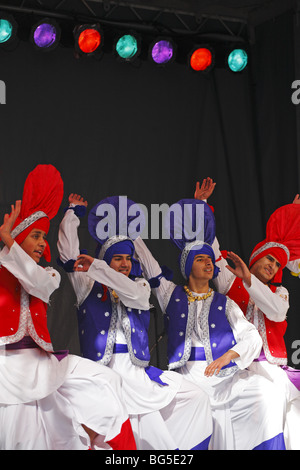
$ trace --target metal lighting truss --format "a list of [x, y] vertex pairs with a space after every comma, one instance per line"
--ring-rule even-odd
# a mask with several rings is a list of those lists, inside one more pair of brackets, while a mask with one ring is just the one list
[[221, 0], [217, 1], [207, 0], [58, 0], [10, 0], [4, 1], [0, 0], [0, 10], [14, 14], [31, 14], [52, 17], [57, 19], [84, 22], [97, 22], [101, 24], [117, 28], [131, 28], [143, 33], [165, 33], [208, 40], [221, 41], [255, 43], [255, 27], [266, 20], [271, 19], [291, 9], [297, 9], [297, 0]]

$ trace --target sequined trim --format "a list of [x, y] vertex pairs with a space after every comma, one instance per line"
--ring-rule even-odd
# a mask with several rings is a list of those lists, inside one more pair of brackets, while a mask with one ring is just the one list
[[[209, 364], [213, 362], [213, 358], [211, 348], [210, 336], [209, 331], [209, 321], [208, 321], [211, 304], [214, 297], [214, 295], [204, 301], [203, 306], [200, 317], [200, 327], [203, 333], [203, 342], [205, 353], [207, 363]], [[227, 377], [234, 374], [238, 370], [238, 366], [234, 366], [223, 369], [218, 373], [218, 377]], [[232, 303], [228, 302], [229, 299], [227, 299], [226, 316], [228, 316], [232, 307]]]
[[29, 334], [36, 344], [46, 351], [53, 352], [53, 348], [51, 343], [46, 342], [38, 336], [33, 323], [30, 310], [29, 295], [21, 285], [20, 300], [20, 313], [19, 326], [18, 331], [14, 335], [2, 337], [0, 339], [0, 344], [2, 345], [14, 343], [19, 341], [25, 336]]
[[136, 357], [132, 346], [131, 337], [131, 326], [130, 321], [125, 307], [122, 303], [121, 306], [121, 322], [123, 329], [130, 357], [131, 360], [134, 365], [142, 367], [147, 367], [149, 363], [149, 361], [144, 361]]
[[115, 244], [122, 241], [127, 240], [131, 240], [130, 238], [124, 235], [115, 235], [111, 237], [102, 245], [102, 246], [100, 250], [99, 257], [102, 261], [107, 250], [108, 249]]
[[194, 328], [197, 310], [197, 303], [193, 303], [189, 305], [188, 310], [188, 314], [184, 343], [184, 350], [181, 358], [179, 361], [173, 362], [169, 365], [169, 369], [176, 369], [183, 366], [189, 359], [191, 353], [192, 341], [192, 335]]
[[112, 289], [108, 289], [110, 294], [111, 300], [112, 311], [110, 324], [107, 336], [107, 340], [105, 350], [103, 356], [103, 358], [99, 361], [98, 362], [104, 365], [107, 365], [110, 361], [113, 354], [113, 348], [115, 343], [116, 333], [117, 322], [118, 318], [117, 305], [112, 295], [111, 290]]
[[11, 233], [12, 238], [14, 239], [22, 232], [26, 229], [32, 224], [38, 220], [48, 216], [42, 211], [37, 211], [25, 219], [18, 225], [15, 228]]
[[162, 309], [164, 314], [166, 313], [166, 309], [170, 300], [172, 294], [176, 286], [172, 281], [169, 281], [167, 285], [167, 287], [163, 295], [163, 301], [162, 299], [163, 304]]
[[261, 253], [269, 248], [276, 247], [280, 248], [284, 250], [287, 256], [287, 258], [289, 261], [290, 253], [288, 249], [285, 245], [275, 242], [268, 242], [265, 244], [253, 253], [250, 258], [249, 263], [250, 265], [252, 261], [252, 260]]
[[[272, 364], [279, 365], [287, 365], [287, 358], [280, 358], [272, 356], [269, 347], [267, 339], [265, 321], [263, 312], [257, 308], [257, 329], [259, 333], [263, 343], [263, 348], [267, 361]], [[255, 304], [252, 299], [250, 299], [245, 316], [249, 322], [255, 325], [255, 321], [254, 317], [255, 313]]]

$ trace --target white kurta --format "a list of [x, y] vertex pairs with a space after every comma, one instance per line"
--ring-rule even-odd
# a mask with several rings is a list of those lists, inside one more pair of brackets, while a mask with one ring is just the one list
[[[0, 349], [0, 450], [74, 450], [87, 449], [90, 443], [88, 436], [81, 425], [82, 423], [103, 437], [107, 442], [119, 434], [123, 423], [129, 418], [122, 399], [121, 382], [119, 376], [112, 371], [91, 361], [70, 355], [60, 361], [52, 354], [40, 348], [7, 350], [2, 337]], [[29, 293], [48, 303], [51, 292], [59, 286], [60, 274], [51, 268], [44, 269], [36, 264], [15, 242], [9, 251], [5, 247], [0, 254], [0, 263], [8, 269], [21, 283], [21, 308], [19, 330], [13, 335], [16, 342], [29, 335], [35, 340], [37, 336], [32, 323], [29, 310]]]
[[[116, 353], [112, 358], [108, 366], [118, 373], [122, 378], [123, 395], [135, 435], [138, 449], [190, 449], [210, 436], [212, 428], [211, 412], [208, 397], [200, 390], [192, 384], [185, 384], [183, 377], [174, 372], [164, 371], [160, 378], [168, 386], [163, 386], [151, 380], [142, 367], [134, 365], [131, 361], [128, 353]], [[87, 298], [95, 281], [106, 285], [110, 291], [114, 290], [120, 299], [117, 305], [119, 317], [117, 324], [116, 344], [127, 344], [120, 319], [125, 307], [146, 310], [150, 308], [149, 299], [151, 291], [148, 282], [144, 279], [131, 280], [124, 275], [110, 268], [105, 261], [95, 259], [87, 273], [75, 272], [69, 274], [69, 278], [76, 294], [78, 307]], [[60, 226], [58, 246], [61, 260], [65, 262], [71, 259], [77, 259], [79, 252], [79, 245], [77, 231], [79, 220], [72, 210], [68, 210]], [[172, 415], [167, 411], [172, 408]]]
[[[204, 377], [204, 371], [207, 366], [206, 361], [189, 361], [177, 371], [194, 383], [200, 385], [210, 397], [214, 420], [214, 431], [211, 442], [211, 449], [252, 449], [261, 443], [282, 433], [282, 421], [283, 411], [281, 407], [281, 402], [273, 385], [263, 378], [246, 369], [259, 354], [262, 344], [261, 340], [254, 326], [247, 321], [238, 306], [228, 298], [227, 303], [226, 314], [234, 335], [237, 344], [231, 348], [240, 355], [235, 361], [239, 369], [234, 375], [222, 378], [217, 376], [209, 377]], [[135, 249], [147, 279], [159, 275], [161, 271], [160, 267], [142, 240], [138, 238], [135, 242]], [[211, 296], [207, 300], [190, 303], [189, 308], [196, 310], [194, 329], [192, 335], [192, 347], [204, 347], [204, 333], [201, 329], [201, 313], [204, 303], [213, 301]], [[159, 287], [154, 290], [161, 308], [164, 313], [176, 284], [162, 278]], [[259, 425], [257, 421], [258, 412], [260, 417]]]
[[[253, 362], [249, 367], [249, 369], [265, 377], [273, 382], [282, 395], [286, 410], [285, 419], [285, 437], [287, 449], [296, 450], [300, 450], [300, 435], [299, 431], [300, 417], [300, 392], [289, 379], [287, 374], [274, 359], [269, 352], [269, 349], [264, 330], [260, 325], [264, 325], [263, 314], [270, 320], [276, 322], [285, 321], [289, 307], [289, 294], [287, 290], [284, 286], [277, 287], [275, 292], [272, 292], [270, 288], [257, 279], [254, 275], [251, 275], [251, 288], [246, 283], [242, 283], [250, 296], [247, 313], [256, 328], [262, 330], [263, 347], [267, 360]], [[214, 281], [217, 290], [225, 295], [228, 292], [236, 278], [226, 267], [227, 262], [221, 255], [218, 239], [215, 239], [213, 245], [215, 255], [220, 271], [219, 275]], [[299, 261], [288, 263], [288, 268], [293, 271], [297, 272]]]

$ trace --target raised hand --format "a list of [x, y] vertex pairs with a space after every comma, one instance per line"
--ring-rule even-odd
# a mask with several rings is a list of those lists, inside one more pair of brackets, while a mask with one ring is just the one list
[[69, 196], [69, 201], [70, 205], [72, 203], [76, 205], [83, 205], [87, 207], [88, 204], [86, 200], [81, 196], [77, 194], [71, 193]]
[[21, 200], [17, 200], [15, 204], [16, 205], [11, 205], [11, 213], [9, 214], [5, 214], [4, 217], [3, 223], [0, 227], [0, 237], [3, 242], [10, 248], [14, 241], [12, 237], [11, 236], [11, 232], [15, 222], [20, 213], [21, 207]]
[[207, 200], [211, 195], [214, 190], [216, 183], [214, 183], [212, 179], [209, 176], [202, 181], [201, 188], [199, 182], [196, 183], [196, 187], [194, 195], [194, 198], [200, 200]]
[[294, 199], [293, 202], [293, 204], [300, 204], [300, 198], [299, 194], [297, 194]]
[[87, 272], [94, 260], [94, 258], [88, 255], [82, 254], [78, 256], [78, 257], [74, 264], [73, 270], [79, 272]]
[[246, 264], [245, 263], [239, 256], [232, 252], [228, 252], [227, 254], [227, 258], [228, 258], [234, 263], [235, 267], [235, 268], [232, 267], [226, 264], [226, 268], [233, 273], [233, 274], [242, 279], [246, 282], [249, 287], [251, 286], [251, 274]]

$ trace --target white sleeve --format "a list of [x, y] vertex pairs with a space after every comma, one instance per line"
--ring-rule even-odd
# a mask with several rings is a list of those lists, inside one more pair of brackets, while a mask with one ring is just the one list
[[72, 259], [76, 260], [80, 253], [78, 234], [78, 228], [80, 224], [80, 220], [75, 214], [73, 210], [67, 210], [60, 224], [59, 229], [57, 247], [59, 252], [60, 258], [64, 263]]
[[[78, 228], [80, 224], [80, 220], [76, 215], [73, 210], [67, 210], [59, 226], [57, 246], [60, 258], [63, 263], [65, 263], [70, 260], [76, 260], [80, 253], [80, 250], [78, 234]], [[78, 306], [82, 303], [89, 293], [93, 285], [93, 284], [85, 272], [72, 272], [67, 274], [76, 295]]]
[[127, 307], [144, 310], [148, 310], [150, 307], [149, 301], [151, 290], [148, 282], [144, 279], [132, 280], [125, 275], [116, 271], [109, 266], [105, 261], [101, 260], [95, 259], [87, 272], [87, 274], [90, 278], [107, 286], [113, 289], [119, 297], [122, 303]]
[[217, 277], [213, 281], [215, 287], [217, 291], [225, 295], [227, 294], [236, 278], [237, 277], [226, 268], [227, 263], [226, 259], [224, 259], [220, 250], [219, 243], [216, 237], [212, 245], [215, 256], [216, 261], [216, 265], [221, 269]]
[[20, 283], [27, 292], [29, 294], [40, 299], [48, 304], [51, 294], [59, 287], [60, 281], [60, 274], [54, 269], [50, 267], [44, 269], [44, 268], [40, 266], [15, 242], [14, 242], [10, 249], [4, 247], [0, 254], [0, 264], [2, 265], [18, 279]]
[[239, 307], [233, 300], [227, 298], [227, 307], [226, 311], [227, 317], [237, 342], [237, 344], [230, 349], [238, 353], [239, 357], [234, 360], [240, 369], [244, 369], [250, 365], [260, 354], [262, 347], [262, 340], [255, 326], [248, 321]]
[[265, 314], [268, 319], [275, 322], [280, 322], [285, 320], [287, 312], [289, 308], [289, 295], [287, 289], [282, 286], [278, 287], [274, 294], [269, 287], [263, 283], [253, 275], [251, 273], [251, 287], [248, 287], [245, 282], [243, 284], [245, 288], [248, 292], [251, 298], [254, 302], [257, 307]]
[[[144, 242], [141, 237], [137, 237], [137, 238], [134, 242], [135, 250], [137, 257], [141, 264], [144, 276], [148, 280], [161, 274], [161, 268], [159, 264], [154, 257]], [[165, 312], [166, 308], [168, 304], [172, 293], [176, 285], [172, 282], [162, 277], [160, 280], [160, 284], [158, 288], [153, 288], [153, 293], [157, 298], [162, 312]]]

